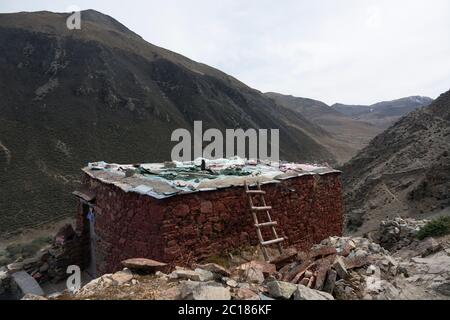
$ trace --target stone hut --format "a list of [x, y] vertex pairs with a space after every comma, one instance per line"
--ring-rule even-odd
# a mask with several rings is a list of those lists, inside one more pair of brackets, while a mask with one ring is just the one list
[[73, 193], [79, 198], [76, 231], [82, 237], [85, 250], [89, 251], [91, 271], [97, 275], [115, 271], [121, 268], [121, 261], [130, 258], [142, 257], [180, 265], [186, 265], [213, 256], [217, 256], [238, 248], [258, 244], [256, 231], [243, 185], [245, 181], [250, 184], [260, 183], [265, 192], [266, 203], [272, 207], [271, 214], [273, 220], [278, 222], [277, 230], [279, 235], [288, 238], [282, 246], [294, 246], [304, 250], [330, 236], [341, 236], [343, 226], [343, 212], [342, 189], [339, 171], [324, 166], [290, 163], [272, 164], [236, 159], [205, 160], [202, 167], [200, 160], [193, 162], [128, 165], [108, 164], [103, 162], [91, 163], [83, 169], [83, 187]]

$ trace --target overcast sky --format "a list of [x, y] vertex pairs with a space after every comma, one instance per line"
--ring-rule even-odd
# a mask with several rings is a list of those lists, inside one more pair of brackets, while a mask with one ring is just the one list
[[264, 92], [271, 91], [321, 100], [329, 104], [337, 102], [352, 104], [367, 104], [412, 95], [423, 95], [435, 98], [441, 93], [450, 89], [450, 0], [442, 0], [236, 0], [129, 0], [123, 1], [107, 0], [91, 1], [73, 0], [30, 0], [12, 1], [0, 0], [0, 12], [34, 11], [41, 10], [66, 12], [72, 4], [84, 9], [92, 8], [112, 16], [153, 44], [175, 51], [195, 60], [215, 67], [235, 77], [254, 88]]

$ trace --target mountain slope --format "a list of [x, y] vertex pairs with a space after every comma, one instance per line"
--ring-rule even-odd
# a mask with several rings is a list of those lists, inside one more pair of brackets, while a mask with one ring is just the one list
[[344, 172], [343, 181], [345, 188], [345, 200], [350, 226], [355, 227], [363, 223], [362, 231], [366, 231], [374, 228], [377, 223], [386, 216], [427, 214], [434, 211], [442, 210], [450, 206], [450, 91], [441, 96], [428, 107], [414, 111], [403, 118], [377, 137], [355, 157], [341, 168]]
[[20, 227], [35, 225], [56, 217], [72, 214], [76, 204], [70, 194], [80, 178], [80, 168], [90, 161], [102, 160], [120, 163], [134, 163], [170, 160], [170, 151], [175, 144], [170, 141], [172, 130], [179, 128], [192, 128], [194, 120], [202, 120], [204, 129], [249, 128], [280, 129], [280, 155], [284, 160], [334, 162], [334, 156], [311, 137], [328, 134], [297, 113], [279, 106], [259, 92], [220, 71], [149, 43], [112, 18], [92, 10], [82, 11], [82, 29], [70, 31], [66, 27], [67, 14], [46, 12], [7, 14], [0, 14], [0, 123], [0, 234]]
[[422, 107], [430, 105], [433, 101], [431, 98], [418, 96], [413, 96], [389, 101], [380, 102], [369, 106], [357, 105], [334, 104], [332, 108], [345, 115], [354, 119], [368, 122], [380, 128], [387, 128], [402, 117], [410, 112]]
[[315, 137], [317, 141], [333, 153], [333, 154], [340, 163], [345, 163], [361, 149], [367, 145], [369, 141], [383, 130], [364, 121], [358, 121], [344, 115], [322, 102], [306, 98], [295, 97], [276, 93], [265, 93], [265, 95], [271, 98], [278, 104], [290, 110], [297, 112], [310, 121], [326, 130], [330, 134], [325, 136]]

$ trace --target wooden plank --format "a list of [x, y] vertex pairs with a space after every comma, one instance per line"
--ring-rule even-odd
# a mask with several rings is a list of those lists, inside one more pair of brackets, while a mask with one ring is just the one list
[[307, 260], [295, 267], [286, 274], [284, 275], [282, 280], [285, 281], [290, 281], [298, 274], [302, 272], [304, 273], [307, 270], [312, 267], [315, 263], [310, 260]]
[[318, 290], [322, 290], [323, 287], [327, 277], [328, 270], [332, 269], [331, 268], [331, 263], [328, 259], [324, 259], [319, 261], [319, 265], [317, 271], [316, 280], [314, 289]]

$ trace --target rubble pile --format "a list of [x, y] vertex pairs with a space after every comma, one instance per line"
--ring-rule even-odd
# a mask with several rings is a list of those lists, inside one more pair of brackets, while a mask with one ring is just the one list
[[422, 227], [429, 221], [427, 220], [417, 220], [409, 218], [402, 218], [398, 217], [398, 218], [382, 221], [380, 225], [379, 232], [380, 244], [386, 249], [391, 251], [395, 251], [407, 246], [414, 242], [417, 242], [417, 234]]
[[82, 248], [80, 241], [77, 235], [70, 224], [68, 224], [59, 230], [55, 237], [52, 245], [39, 251], [34, 257], [28, 258], [23, 260], [19, 260], [6, 266], [9, 272], [25, 271], [28, 273], [40, 283], [43, 283], [48, 281], [57, 282], [66, 278], [67, 276], [66, 271], [68, 265], [78, 265], [82, 267], [84, 266], [84, 258]]
[[293, 284], [299, 285], [332, 295], [338, 299], [376, 299], [382, 293], [378, 290], [372, 290], [376, 287], [370, 283], [394, 277], [397, 273], [397, 262], [390, 256], [388, 252], [379, 245], [365, 238], [351, 237], [331, 237], [326, 239], [319, 244], [314, 246], [307, 252], [300, 252], [295, 260], [282, 266], [277, 272], [279, 280]]
[[66, 270], [69, 265], [77, 265], [84, 269], [86, 258], [81, 243], [80, 239], [69, 223], [59, 230], [54, 239], [52, 245], [46, 247], [42, 249], [33, 257], [25, 259], [20, 258], [14, 262], [0, 268], [0, 296], [5, 295], [20, 296], [22, 292], [15, 292], [15, 286], [10, 285], [12, 276], [16, 273], [21, 272], [26, 272], [37, 281], [37, 283], [42, 284], [50, 281], [54, 283], [64, 280], [67, 276]]
[[[293, 248], [286, 250], [284, 254], [271, 262], [253, 260], [228, 269], [213, 263], [203, 264], [195, 264], [190, 268], [175, 267], [172, 271], [166, 264], [146, 259], [132, 259], [121, 262], [127, 268], [113, 274], [107, 274], [92, 281], [70, 298], [77, 299], [107, 298], [121, 286], [120, 291], [122, 295], [129, 290], [135, 293], [145, 287], [157, 287], [150, 296], [148, 289], [146, 298], [158, 299], [227, 300], [231, 299], [242, 300], [290, 299], [299, 300], [369, 299], [377, 299], [383, 296], [383, 289], [371, 284], [371, 277], [376, 274], [378, 281], [385, 281], [397, 275], [397, 262], [379, 245], [365, 238], [331, 237], [316, 245], [307, 252], [298, 252]], [[97, 296], [103, 291], [103, 297]]]

